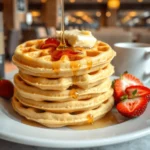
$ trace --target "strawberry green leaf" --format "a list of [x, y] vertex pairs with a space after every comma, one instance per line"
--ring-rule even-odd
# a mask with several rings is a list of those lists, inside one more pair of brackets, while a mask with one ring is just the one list
[[114, 88], [115, 80], [113, 80], [112, 83], [111, 87]]
[[124, 73], [120, 75], [120, 79], [123, 79], [124, 74], [128, 74], [128, 71], [125, 71]]
[[126, 71], [122, 74], [128, 74], [128, 71]]
[[128, 95], [126, 94], [122, 96], [121, 97], [122, 102], [123, 101], [127, 99], [128, 99]]
[[133, 98], [137, 93], [137, 89], [135, 89], [132, 93]]

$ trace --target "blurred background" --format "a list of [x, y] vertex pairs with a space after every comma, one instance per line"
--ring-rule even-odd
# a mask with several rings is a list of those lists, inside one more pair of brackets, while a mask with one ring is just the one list
[[[113, 47], [113, 44], [119, 42], [135, 42], [150, 43], [150, 0], [65, 0], [65, 29], [76, 29], [91, 30], [94, 36], [99, 40], [105, 41]], [[60, 30], [61, 20], [61, 9], [59, 0], [0, 0], [0, 45], [1, 45], [0, 49], [3, 49], [5, 53], [6, 62], [5, 64], [7, 65], [6, 72], [10, 71], [15, 68], [10, 62], [15, 49], [18, 44], [28, 40], [40, 38], [45, 38], [49, 36], [55, 36], [55, 31]]]

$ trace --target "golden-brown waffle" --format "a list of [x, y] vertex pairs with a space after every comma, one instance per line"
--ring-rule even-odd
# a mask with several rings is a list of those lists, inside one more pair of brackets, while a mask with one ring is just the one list
[[43, 90], [40, 89], [29, 85], [24, 82], [17, 73], [14, 78], [14, 81], [17, 92], [23, 97], [37, 101], [41, 101], [45, 100], [50, 101], [68, 101], [77, 99], [79, 100], [83, 99], [87, 99], [98, 95], [101, 93], [105, 92], [110, 89], [111, 85], [111, 81], [109, 78], [102, 80], [102, 82], [98, 85], [91, 88], [87, 89], [84, 90], [80, 88], [72, 87], [66, 90], [62, 91]]
[[19, 74], [22, 79], [23, 80], [28, 84], [34, 86], [43, 90], [66, 90], [71, 86], [75, 85], [81, 88], [85, 89], [90, 88], [97, 85], [101, 83], [103, 79], [107, 78], [113, 74], [114, 72], [114, 68], [110, 63], [108, 66], [101, 69], [97, 71], [92, 73], [86, 74], [80, 76], [76, 76], [65, 78], [61, 77], [61, 78], [50, 79], [52, 78], [37, 77], [25, 74], [20, 71]]
[[113, 92], [113, 89], [109, 89], [107, 92], [99, 94], [99, 95], [93, 98], [84, 100], [76, 100], [64, 102], [59, 102], [42, 101], [33, 101], [35, 100], [25, 98], [20, 95], [16, 90], [15, 95], [15, 96], [19, 101], [21, 103], [26, 106], [39, 109], [48, 111], [53, 112], [59, 113], [70, 112], [75, 112], [84, 111], [96, 108], [102, 104], [105, 101], [112, 96]]
[[54, 113], [30, 107], [25, 106], [18, 101], [14, 96], [12, 100], [12, 105], [15, 111], [19, 113], [21, 115], [28, 119], [39, 123], [45, 126], [50, 127], [60, 127], [70, 125], [79, 125], [91, 123], [98, 119], [102, 118], [105, 114], [111, 110], [114, 104], [114, 100], [113, 97], [112, 97], [105, 101], [98, 107], [97, 108], [81, 112], [75, 113]]
[[102, 117], [111, 110], [114, 104], [113, 93], [113, 89], [111, 89], [111, 80], [108, 78], [114, 73], [114, 67], [110, 63], [116, 53], [113, 51], [109, 45], [98, 40], [93, 48], [69, 47], [65, 50], [56, 49], [52, 46], [44, 49], [45, 39], [41, 40], [34, 40], [26, 42], [18, 46], [13, 57], [13, 61], [19, 69], [19, 73], [15, 75], [14, 79], [15, 87], [15, 92], [14, 96], [12, 100], [12, 105], [16, 112], [28, 119], [39, 123], [48, 127], [58, 127], [70, 125], [79, 125], [84, 124], [91, 123], [98, 119]]
[[64, 55], [57, 61], [52, 60], [52, 57], [50, 53], [52, 49], [53, 48], [41, 49], [40, 50], [40, 46], [44, 43], [45, 39], [41, 40], [34, 40], [26, 42], [18, 46], [13, 57], [13, 61], [18, 67], [22, 72], [32, 75], [37, 76], [48, 77], [52, 78], [65, 77], [82, 75], [88, 73], [95, 71], [103, 67], [112, 60], [115, 55], [115, 53], [108, 44], [104, 43], [105, 42], [98, 41], [94, 47], [90, 49], [76, 47], [75, 50], [81, 51], [82, 54], [80, 54], [72, 60], [66, 55]]

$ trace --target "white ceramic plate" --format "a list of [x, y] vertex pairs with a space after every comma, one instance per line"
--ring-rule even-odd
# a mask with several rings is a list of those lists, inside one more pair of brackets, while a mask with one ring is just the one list
[[21, 122], [19, 117], [13, 110], [9, 101], [0, 98], [0, 138], [3, 139], [19, 143], [30, 145], [46, 147], [65, 148], [93, 147], [98, 146], [108, 145], [112, 144], [119, 143], [131, 140], [150, 134], [150, 104], [149, 104], [147, 109], [143, 115], [142, 116], [135, 119], [132, 119], [119, 124], [103, 128], [96, 129], [92, 130], [75, 130], [67, 128], [53, 129], [42, 128], [29, 126], [22, 123]]

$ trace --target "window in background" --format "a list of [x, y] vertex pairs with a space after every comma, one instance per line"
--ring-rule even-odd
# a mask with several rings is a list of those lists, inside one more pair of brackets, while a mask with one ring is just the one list
[[150, 11], [146, 10], [121, 10], [120, 12], [119, 10], [118, 17], [118, 24], [119, 26], [130, 27], [150, 27]]
[[97, 10], [85, 11], [87, 10], [79, 10], [75, 11], [76, 10], [72, 11], [67, 11], [65, 14], [65, 24], [66, 28], [71, 29], [71, 28], [86, 29], [95, 29], [99, 28], [100, 24], [100, 22], [101, 12]]

